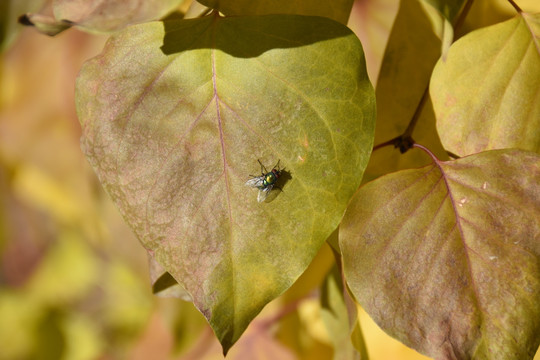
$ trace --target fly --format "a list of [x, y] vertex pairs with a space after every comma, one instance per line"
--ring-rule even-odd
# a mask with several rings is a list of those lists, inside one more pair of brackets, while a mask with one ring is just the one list
[[262, 202], [265, 200], [272, 189], [275, 185], [277, 187], [276, 183], [281, 174], [279, 166], [280, 161], [278, 160], [277, 164], [276, 164], [269, 173], [259, 159], [258, 161], [261, 166], [261, 176], [257, 176], [249, 175], [253, 178], [248, 180], [245, 184], [247, 186], [259, 189], [258, 196], [257, 198], [258, 202]]

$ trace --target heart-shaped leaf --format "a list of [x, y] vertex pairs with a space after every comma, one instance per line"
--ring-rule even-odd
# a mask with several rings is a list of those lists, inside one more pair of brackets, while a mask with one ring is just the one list
[[474, 155], [454, 161], [436, 163], [427, 167], [390, 174], [365, 185], [354, 197], [340, 227], [340, 239], [346, 279], [357, 300], [384, 330], [409, 346], [436, 359], [531, 359], [540, 344], [540, 190], [540, 155], [516, 150], [497, 150]]
[[522, 13], [513, 19], [475, 31], [458, 40], [450, 49], [446, 61], [439, 61], [433, 73], [430, 90], [437, 119], [437, 128], [445, 148], [459, 155], [466, 155], [486, 150], [517, 147], [526, 150], [540, 152], [540, 103], [538, 95], [540, 84], [540, 14], [534, 15]]
[[[200, 19], [148, 23], [131, 27], [112, 37], [101, 55], [85, 64], [77, 82], [77, 108], [83, 130], [82, 147], [105, 188], [152, 257], [188, 291], [196, 305], [209, 321], [226, 351], [232, 345], [263, 306], [287, 289], [305, 269], [322, 244], [339, 223], [349, 200], [359, 184], [371, 150], [374, 127], [374, 92], [368, 80], [361, 45], [352, 32], [344, 26], [327, 18], [286, 15], [224, 18], [214, 14]], [[282, 190], [272, 190], [266, 202], [257, 203], [257, 190], [245, 186], [250, 174], [260, 175], [259, 159], [270, 170], [279, 161], [283, 170], [277, 184]]]

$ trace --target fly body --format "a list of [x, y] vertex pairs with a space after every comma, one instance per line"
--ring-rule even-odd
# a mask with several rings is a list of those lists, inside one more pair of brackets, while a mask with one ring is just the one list
[[259, 189], [258, 196], [257, 198], [258, 202], [263, 202], [267, 197], [270, 192], [275, 185], [277, 181], [281, 174], [281, 171], [279, 167], [279, 162], [268, 172], [264, 165], [258, 159], [258, 161], [261, 166], [261, 175], [257, 176], [249, 175], [253, 177], [244, 184], [247, 186]]

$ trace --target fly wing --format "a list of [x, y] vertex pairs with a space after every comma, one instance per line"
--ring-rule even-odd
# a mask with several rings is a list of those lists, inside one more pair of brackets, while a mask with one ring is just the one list
[[258, 195], [258, 199], [257, 197], [258, 202], [263, 202], [267, 197], [271, 190], [273, 186], [271, 185], [270, 185], [265, 188], [259, 190]]
[[246, 181], [245, 185], [250, 187], [257, 188], [258, 188], [265, 186], [263, 185], [264, 177], [260, 176], [261, 177], [255, 177]]

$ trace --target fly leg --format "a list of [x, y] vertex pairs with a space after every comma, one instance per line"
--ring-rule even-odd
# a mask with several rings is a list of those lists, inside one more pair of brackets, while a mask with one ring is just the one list
[[261, 162], [259, 158], [258, 161], [261, 166], [261, 173], [263, 176], [268, 173], [267, 169], [265, 167]]

